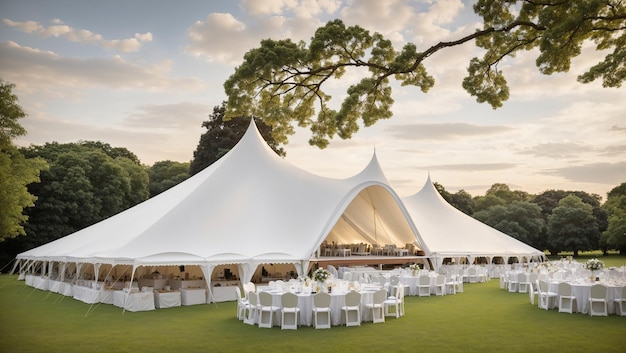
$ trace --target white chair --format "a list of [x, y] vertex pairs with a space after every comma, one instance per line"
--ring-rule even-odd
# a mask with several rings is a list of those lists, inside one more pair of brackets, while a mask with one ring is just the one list
[[248, 305], [248, 300], [242, 297], [241, 291], [238, 285], [237, 287], [236, 285], [235, 289], [237, 301], [237, 317], [240, 321], [245, 319], [246, 305]]
[[295, 293], [288, 292], [281, 295], [281, 329], [294, 329], [294, 330], [298, 328], [299, 316], [300, 308], [298, 308], [298, 297]]
[[535, 281], [533, 286], [533, 282], [529, 282], [528, 288], [529, 298], [531, 305], [535, 306], [535, 297], [538, 296], [539, 291], [538, 291], [536, 283], [538, 283]]
[[384, 288], [376, 291], [373, 295], [373, 299], [372, 303], [367, 303], [366, 308], [372, 312], [372, 319], [373, 323], [381, 323], [385, 321], [384, 308], [384, 302], [387, 297], [387, 292]]
[[[395, 292], [393, 296], [389, 296], [383, 303], [384, 307], [384, 316], [394, 316], [397, 318], [404, 315], [404, 294], [405, 288], [403, 284], [398, 284], [394, 289]], [[393, 308], [393, 310], [389, 309]]]
[[351, 292], [347, 293], [345, 297], [345, 305], [340, 308], [345, 314], [345, 322], [346, 326], [360, 326], [361, 322], [360, 306], [361, 302], [361, 294], [352, 290]]
[[623, 286], [621, 292], [621, 298], [615, 298], [614, 300], [615, 304], [616, 314], [622, 316], [626, 316], [626, 286]]
[[570, 284], [566, 282], [560, 282], [558, 288], [559, 301], [558, 310], [560, 312], [566, 312], [570, 313], [570, 314], [574, 312], [574, 305], [576, 302], [576, 297], [572, 295], [572, 288]]
[[274, 313], [280, 311], [280, 307], [273, 305], [273, 301], [271, 293], [260, 291], [258, 294], [259, 300], [259, 310], [258, 308], [259, 315], [258, 324], [260, 328], [271, 328], [273, 325], [273, 317]]
[[248, 292], [248, 303], [245, 307], [247, 314], [245, 314], [244, 323], [251, 325], [256, 325], [258, 318], [258, 311], [259, 307], [257, 294], [254, 292]]
[[524, 273], [520, 273], [519, 275], [518, 273], [518, 282], [517, 284], [519, 293], [527, 293], [528, 291], [528, 287], [530, 283], [528, 281], [528, 275]]
[[542, 280], [537, 280], [537, 287], [539, 292], [538, 297], [538, 307], [542, 309], [548, 310], [556, 306], [556, 299], [558, 294], [554, 292], [549, 292], [548, 283]]
[[426, 275], [422, 275], [419, 279], [419, 284], [417, 285], [418, 289], [418, 296], [422, 297], [423, 296], [430, 296], [430, 277]]
[[436, 279], [435, 290], [435, 295], [440, 296], [442, 296], [446, 294], [445, 285], [446, 278], [445, 275], [438, 275]]
[[508, 284], [508, 291], [511, 292], [517, 292], [518, 290], [518, 273], [511, 273], [510, 275], [509, 273]]
[[595, 284], [590, 287], [589, 308], [589, 316], [608, 316], [607, 303], [606, 295], [607, 293], [607, 288], [603, 285], [599, 284]]
[[449, 279], [446, 280], [445, 284], [446, 294], [456, 294], [456, 290], [457, 284], [456, 279], [456, 275], [451, 275]]
[[331, 302], [331, 298], [330, 294], [323, 292], [318, 292], [313, 297], [313, 309], [312, 309], [314, 321], [314, 327], [317, 329], [327, 329], [331, 328], [331, 311], [330, 306]]
[[507, 287], [507, 275], [506, 277], [505, 273], [501, 273], [499, 276], [500, 289], [506, 289]]
[[477, 283], [478, 281], [477, 271], [475, 267], [472, 267], [468, 269], [468, 277], [469, 283]]
[[455, 282], [456, 282], [456, 292], [459, 293], [463, 293], [463, 285], [464, 283], [462, 274], [457, 274]]

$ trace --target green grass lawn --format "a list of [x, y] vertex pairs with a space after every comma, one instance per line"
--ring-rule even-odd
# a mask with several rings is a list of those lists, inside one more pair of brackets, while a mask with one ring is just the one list
[[[503, 351], [508, 353], [519, 352], [626, 352], [626, 316], [590, 317], [586, 315], [559, 313], [555, 310], [546, 311], [530, 305], [527, 294], [509, 293], [500, 289], [498, 279], [482, 284], [466, 284], [464, 293], [439, 297], [406, 297], [406, 315], [400, 319], [390, 318], [383, 324], [364, 323], [361, 327], [334, 327], [329, 330], [317, 330], [305, 326], [296, 331], [282, 331], [278, 328], [264, 329], [244, 324], [236, 319], [236, 303], [232, 302], [155, 310], [149, 312], [123, 313], [121, 309], [112, 305], [102, 304], [92, 306], [57, 294], [34, 289], [17, 280], [15, 276], [1, 275], [0, 280], [0, 352], [186, 352], [289, 352], [300, 353], [325, 351], [330, 352], [486, 352]], [[609, 266], [620, 266], [626, 262], [625, 256], [610, 256], [602, 259]]]

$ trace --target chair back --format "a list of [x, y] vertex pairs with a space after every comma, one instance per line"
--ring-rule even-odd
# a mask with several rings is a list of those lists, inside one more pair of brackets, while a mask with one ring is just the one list
[[436, 279], [436, 284], [439, 286], [445, 284], [446, 277], [444, 276], [446, 275], [438, 275]]
[[361, 302], [361, 294], [355, 291], [351, 291], [345, 295], [345, 303], [347, 307], [359, 306]]
[[259, 298], [259, 301], [262, 306], [272, 306], [273, 304], [272, 296], [270, 293], [262, 291], [261, 290], [258, 294]]
[[623, 286], [621, 292], [621, 299], [626, 300], [626, 286]]
[[313, 303], [314, 307], [323, 308], [331, 307], [330, 306], [331, 302], [331, 298], [330, 294], [323, 292], [318, 292], [320, 293], [316, 293], [313, 297]]
[[569, 283], [565, 282], [560, 282], [558, 288], [558, 294], [561, 296], [571, 296], [572, 290], [571, 286]]
[[606, 297], [607, 288], [603, 285], [599, 284], [595, 284], [591, 286], [590, 291], [590, 297], [596, 299], [605, 299]]
[[375, 292], [373, 296], [373, 303], [376, 304], [381, 304], [386, 300], [387, 296], [387, 291], [384, 289], [380, 289]]
[[422, 275], [421, 277], [420, 275], [420, 285], [430, 285], [430, 277], [426, 275]]
[[548, 290], [547, 282], [546, 282], [542, 280], [538, 280], [538, 284], [539, 290], [541, 293], [546, 293]]
[[282, 294], [281, 299], [281, 304], [283, 308], [295, 308], [297, 305], [298, 301], [298, 297], [296, 294], [289, 292]]
[[236, 296], [238, 302], [242, 302], [242, 297], [240, 289], [237, 285], [235, 288]]
[[526, 283], [527, 281], [527, 275], [524, 273], [519, 273], [517, 277], [517, 281], [520, 283]]
[[251, 306], [253, 306], [253, 307], [258, 305], [258, 298], [256, 293], [252, 291], [248, 292], [248, 300]]
[[390, 277], [390, 287], [396, 286], [399, 282], [400, 280], [398, 276], [394, 275]]

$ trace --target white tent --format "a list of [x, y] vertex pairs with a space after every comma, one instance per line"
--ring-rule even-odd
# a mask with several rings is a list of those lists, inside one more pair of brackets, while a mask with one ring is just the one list
[[369, 164], [358, 174], [346, 179], [332, 179], [314, 175], [290, 164], [274, 153], [264, 141], [252, 121], [245, 135], [235, 147], [211, 166], [176, 186], [136, 206], [84, 229], [18, 255], [21, 272], [36, 263], [44, 266], [42, 273], [52, 273], [52, 263], [63, 272], [67, 263], [79, 269], [82, 264], [92, 265], [97, 279], [99, 267], [132, 266], [132, 275], [138, 267], [194, 265], [201, 268], [208, 285], [214, 268], [220, 265], [237, 265], [241, 282], [249, 281], [259, 265], [268, 263], [293, 264], [299, 275], [306, 273], [311, 261], [318, 261], [320, 245], [325, 241], [346, 244], [360, 243], [403, 246], [412, 242], [439, 266], [444, 256], [540, 256], [541, 252], [528, 246], [465, 215], [445, 202], [434, 188], [429, 179], [421, 192], [402, 200], [389, 185], [374, 155]]
[[305, 273], [323, 241], [347, 244], [358, 242], [403, 245], [416, 242], [418, 235], [398, 196], [390, 187], [380, 168], [375, 155], [363, 171], [348, 179], [330, 179], [314, 175], [293, 166], [274, 153], [267, 145], [252, 122], [246, 134], [234, 148], [214, 164], [180, 184], [130, 209], [70, 235], [18, 255], [17, 260], [46, 262], [133, 265], [133, 270], [140, 266], [183, 265], [197, 265], [202, 267], [205, 278], [210, 279], [213, 268], [221, 264], [236, 264], [242, 281], [249, 281], [258, 265], [264, 263], [293, 263], [299, 275]]
[[434, 186], [429, 176], [423, 188], [417, 193], [411, 196], [403, 198], [403, 202], [417, 227], [430, 257], [434, 260], [436, 267], [440, 266], [444, 258], [455, 258], [466, 257], [471, 264], [476, 257], [484, 257], [490, 260], [495, 257], [502, 257], [506, 263], [510, 257], [516, 257], [519, 262], [527, 262], [531, 259], [544, 259], [544, 253], [487, 225], [463, 213], [446, 202]]

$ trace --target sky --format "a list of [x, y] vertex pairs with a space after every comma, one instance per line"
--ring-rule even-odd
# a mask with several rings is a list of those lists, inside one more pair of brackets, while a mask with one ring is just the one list
[[[397, 51], [410, 41], [423, 51], [440, 41], [456, 40], [482, 26], [472, 10], [472, 2], [456, 0], [339, 0], [147, 1], [1, 0], [0, 5], [0, 78], [17, 86], [13, 89], [28, 116], [20, 121], [29, 134], [14, 141], [21, 146], [94, 140], [129, 149], [146, 165], [165, 160], [190, 162], [204, 128], [200, 126], [226, 97], [222, 85], [242, 61], [243, 55], [267, 38], [309, 41], [317, 28], [338, 17], [348, 25], [358, 25], [392, 40]], [[536, 194], [550, 189], [580, 190], [606, 197], [606, 193], [626, 180], [626, 88], [602, 88], [600, 81], [582, 85], [575, 78], [600, 60], [607, 53], [597, 52], [589, 42], [581, 55], [572, 61], [571, 71], [548, 76], [538, 73], [535, 65], [536, 51], [523, 52], [499, 65], [510, 85], [510, 98], [499, 110], [478, 102], [460, 87], [470, 59], [482, 55], [473, 42], [434, 54], [423, 63], [437, 83], [426, 95], [415, 87], [393, 86], [394, 117], [360, 129], [350, 140], [333, 139], [326, 149], [309, 146], [310, 131], [299, 127], [285, 147], [287, 161], [311, 173], [332, 178], [347, 178], [364, 169], [374, 152], [388, 180], [401, 197], [420, 191], [428, 176], [452, 193], [462, 189], [477, 197], [495, 183], [505, 183], [512, 189]], [[357, 81], [361, 73], [349, 70], [342, 81], [329, 82], [334, 104], [339, 105], [348, 85]]]

